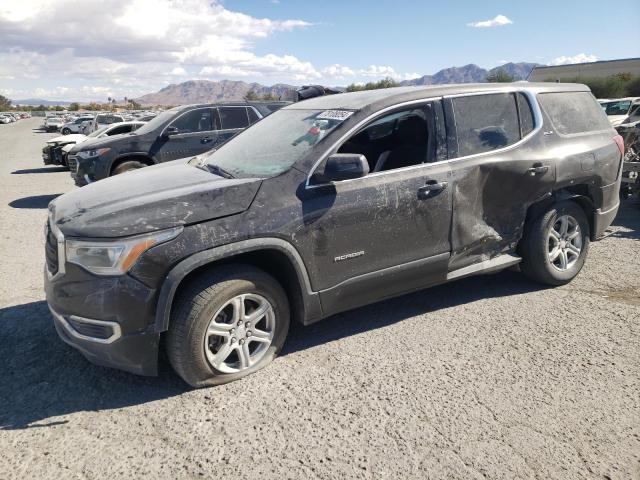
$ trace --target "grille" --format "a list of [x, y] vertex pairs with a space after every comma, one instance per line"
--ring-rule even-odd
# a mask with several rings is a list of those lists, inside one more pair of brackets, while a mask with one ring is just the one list
[[53, 154], [53, 159], [54, 163], [58, 164], [62, 164], [62, 147], [53, 147], [51, 150]]
[[46, 231], [45, 253], [45, 257], [48, 271], [54, 276], [58, 271], [58, 244], [57, 239], [51, 230], [49, 222], [47, 222]]
[[102, 339], [107, 339], [111, 337], [114, 333], [112, 327], [105, 325], [100, 325], [91, 323], [87, 323], [79, 320], [73, 317], [69, 317], [68, 322], [79, 334], [95, 338]]
[[67, 163], [70, 170], [72, 174], [78, 173], [77, 172], [78, 165], [76, 157], [72, 155], [68, 155], [67, 158]]

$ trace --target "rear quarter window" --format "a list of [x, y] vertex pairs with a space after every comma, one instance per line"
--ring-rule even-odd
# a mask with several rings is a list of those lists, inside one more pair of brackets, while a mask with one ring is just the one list
[[558, 133], [567, 135], [608, 130], [612, 128], [602, 108], [597, 102], [591, 93], [587, 92], [556, 92], [550, 93], [539, 94], [538, 97], [540, 104], [551, 120]]
[[511, 93], [488, 94], [457, 97], [453, 99], [453, 104], [458, 143], [458, 156], [462, 157], [499, 149], [520, 141], [520, 128], [515, 96]]

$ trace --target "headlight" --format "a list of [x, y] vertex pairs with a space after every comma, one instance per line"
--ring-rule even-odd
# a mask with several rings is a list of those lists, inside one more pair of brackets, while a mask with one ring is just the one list
[[104, 155], [110, 151], [110, 148], [99, 148], [101, 149], [87, 150], [78, 152], [78, 156], [83, 159], [86, 159]]
[[74, 240], [70, 239], [66, 241], [66, 258], [68, 262], [76, 264], [98, 275], [120, 275], [126, 273], [136, 262], [141, 255], [150, 248], [161, 243], [174, 239], [184, 230], [182, 226], [170, 229], [137, 236], [109, 241]]

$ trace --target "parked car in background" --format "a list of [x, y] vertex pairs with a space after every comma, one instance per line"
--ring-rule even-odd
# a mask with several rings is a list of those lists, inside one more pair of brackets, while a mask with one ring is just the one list
[[[407, 87], [323, 96], [288, 106], [261, 120], [212, 152], [102, 181], [55, 198], [48, 207], [45, 293], [58, 335], [96, 363], [146, 375], [157, 373], [159, 347], [163, 346], [174, 369], [188, 384], [197, 387], [231, 382], [269, 365], [284, 345], [291, 320], [308, 324], [343, 311], [460, 278], [499, 271], [517, 265], [528, 278], [552, 286], [569, 283], [582, 269], [592, 240], [600, 238], [618, 212], [622, 142], [586, 85], [552, 83], [513, 83]], [[193, 106], [163, 114], [141, 135], [118, 137], [118, 142], [137, 140], [154, 131], [153, 146], [189, 126], [189, 132], [171, 149], [188, 148], [190, 138], [204, 139], [200, 132], [214, 127], [218, 106]], [[99, 150], [119, 150], [116, 140], [109, 144], [94, 144], [84, 158], [100, 157]]]
[[10, 116], [2, 114], [0, 114], [0, 124], [5, 124], [12, 123], [13, 120], [12, 119]]
[[94, 115], [89, 115], [87, 116], [83, 116], [73, 119], [73, 120], [62, 125], [61, 130], [62, 135], [68, 135], [72, 133], [81, 133], [83, 124], [94, 121]]
[[136, 130], [147, 122], [141, 121], [126, 121], [124, 122], [115, 123], [95, 131], [88, 135], [84, 135], [74, 143], [65, 145], [62, 149], [62, 154], [65, 164], [69, 166], [71, 170], [75, 170], [75, 164], [76, 160], [73, 155], [70, 159], [69, 154], [76, 145], [90, 139], [97, 139], [130, 133]]
[[46, 117], [43, 124], [44, 128], [47, 132], [57, 131], [61, 128], [64, 123], [63, 119], [59, 117], [55, 116], [49, 116], [51, 117]]
[[53, 138], [47, 141], [42, 154], [45, 165], [52, 164], [69, 166], [69, 162], [68, 155], [74, 146], [87, 140], [93, 138], [101, 138], [118, 135], [131, 132], [142, 126], [145, 122], [135, 121], [137, 122], [123, 122], [104, 127], [88, 135], [78, 134], [71, 134]]
[[94, 139], [78, 145], [69, 151], [69, 159], [72, 175], [79, 186], [128, 171], [159, 163], [200, 154], [217, 147], [244, 129], [286, 104], [282, 102], [235, 102], [237, 103], [190, 105], [177, 107], [161, 113], [131, 135], [106, 139]]
[[612, 125], [616, 126], [623, 123], [628, 123], [638, 121], [640, 120], [640, 97], [625, 97], [627, 98], [598, 100], [603, 109], [607, 115]]
[[125, 120], [125, 116], [119, 114], [105, 113], [100, 113], [95, 116], [93, 123], [91, 127], [91, 131], [99, 130], [104, 127], [109, 126], [115, 123], [124, 122]]

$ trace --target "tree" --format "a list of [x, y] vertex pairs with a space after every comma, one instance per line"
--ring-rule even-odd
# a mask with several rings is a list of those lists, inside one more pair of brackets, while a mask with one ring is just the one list
[[380, 80], [376, 82], [369, 82], [363, 85], [361, 84], [353, 84], [349, 85], [346, 89], [347, 92], [350, 92], [379, 89], [398, 87], [400, 85], [394, 80], [388, 77], [387, 78]]
[[75, 102], [73, 102], [68, 106], [69, 111], [77, 111], [81, 108], [80, 107], [79, 103]]
[[499, 69], [491, 73], [486, 76], [486, 82], [501, 83], [509, 83], [514, 82], [515, 78], [503, 69]]
[[248, 102], [251, 101], [257, 101], [259, 98], [258, 94], [255, 91], [251, 90], [244, 95], [244, 100]]
[[0, 96], [0, 111], [2, 111], [9, 110], [11, 107], [11, 100], [1, 95]]

